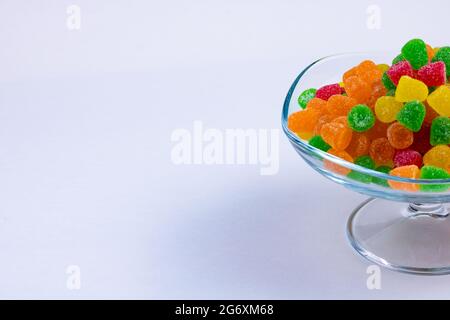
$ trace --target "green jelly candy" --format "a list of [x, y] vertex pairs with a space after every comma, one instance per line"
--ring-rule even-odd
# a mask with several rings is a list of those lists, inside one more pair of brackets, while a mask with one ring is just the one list
[[309, 101], [315, 97], [316, 93], [317, 90], [315, 88], [311, 88], [302, 92], [298, 98], [298, 103], [302, 109], [305, 109]]
[[374, 169], [375, 167], [375, 163], [373, 159], [369, 156], [368, 155], [364, 155], [355, 159], [354, 164], [356, 164], [369, 169]]
[[402, 53], [403, 57], [411, 63], [413, 69], [417, 70], [424, 66], [428, 64], [428, 56], [425, 42], [420, 39], [412, 39], [405, 44], [402, 49]]
[[[377, 177], [372, 177], [372, 182], [381, 186], [385, 187], [389, 187], [389, 185], [386, 179], [381, 178]], [[392, 169], [391, 167], [387, 166], [380, 166], [375, 169], [375, 170], [379, 172], [389, 174], [389, 173]]]
[[450, 144], [450, 118], [443, 116], [439, 116], [441, 117], [436, 117], [432, 122], [430, 133], [430, 144], [434, 146], [441, 144]]
[[363, 132], [368, 130], [372, 128], [375, 123], [375, 117], [372, 111], [367, 105], [360, 104], [353, 107], [348, 114], [347, 119], [349, 127], [358, 132]]
[[[450, 174], [445, 170], [441, 168], [433, 166], [427, 165], [426, 165], [421, 168], [420, 178], [423, 179], [446, 179], [450, 178]], [[442, 192], [447, 191], [450, 185], [448, 184], [421, 184], [419, 188], [423, 191], [430, 192]]]
[[442, 61], [445, 63], [446, 67], [446, 73], [447, 77], [450, 77], [450, 47], [443, 47], [441, 48], [440, 48], [433, 58], [431, 62]]
[[394, 59], [393, 58], [392, 65], [394, 65], [402, 61], [406, 60], [404, 56], [401, 54], [397, 55]]
[[400, 123], [405, 127], [409, 129], [414, 132], [418, 132], [420, 129], [424, 120], [426, 111], [425, 106], [419, 101], [410, 101], [404, 105], [397, 115], [397, 119], [399, 123]]
[[[374, 169], [375, 167], [375, 163], [373, 159], [369, 156], [365, 155], [366, 156], [361, 156], [357, 158], [354, 162], [356, 164], [369, 169]], [[356, 171], [352, 170], [347, 176], [352, 179], [365, 183], [369, 183], [372, 181], [372, 177], [369, 175]]]
[[309, 141], [309, 144], [325, 152], [326, 152], [332, 147], [324, 141], [320, 135], [315, 135], [317, 136], [313, 136]]
[[384, 72], [381, 79], [383, 84], [387, 90], [391, 90], [394, 89], [395, 91], [396, 87], [395, 85], [389, 77], [386, 72]]
[[392, 89], [388, 91], [387, 90], [386, 96], [390, 96], [394, 97], [396, 92], [396, 89]]

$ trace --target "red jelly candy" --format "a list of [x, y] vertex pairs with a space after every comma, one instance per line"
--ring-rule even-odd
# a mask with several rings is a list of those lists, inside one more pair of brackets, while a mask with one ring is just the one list
[[419, 167], [419, 169], [422, 165], [422, 155], [418, 152], [414, 150], [408, 149], [404, 149], [402, 150], [397, 150], [395, 153], [393, 161], [394, 161], [394, 166], [397, 167], [405, 166], [410, 165], [415, 165]]
[[386, 73], [393, 83], [397, 86], [399, 81], [402, 76], [408, 76], [412, 78], [414, 78], [414, 74], [413, 69], [411, 65], [408, 61], [402, 61], [392, 66], [388, 69]]
[[332, 85], [327, 85], [320, 88], [316, 91], [316, 98], [319, 98], [327, 101], [331, 96], [344, 93], [340, 85], [338, 84], [330, 84]]
[[412, 149], [417, 151], [423, 155], [429, 151], [432, 147], [430, 143], [430, 124], [425, 122], [424, 122], [421, 127], [420, 131], [414, 133], [414, 141], [411, 147]]
[[440, 86], [446, 84], [446, 67], [445, 63], [441, 61], [437, 61], [424, 66], [418, 70], [417, 75], [417, 79], [423, 82], [428, 86]]

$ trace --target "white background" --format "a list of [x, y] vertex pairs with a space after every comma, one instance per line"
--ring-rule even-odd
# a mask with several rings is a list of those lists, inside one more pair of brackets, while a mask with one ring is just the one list
[[[280, 129], [281, 105], [290, 84], [302, 68], [315, 59], [330, 54], [349, 51], [396, 50], [409, 38], [421, 37], [433, 45], [448, 45], [448, 1], [423, 2], [401, 1], [100, 1], [32, 1], [0, 0], [0, 298], [80, 298], [205, 299], [228, 298], [244, 299], [357, 298], [450, 298], [450, 277], [419, 277], [382, 270], [381, 290], [368, 290], [366, 269], [370, 264], [354, 253], [345, 239], [345, 224], [350, 211], [366, 197], [348, 191], [313, 172], [296, 154], [284, 136], [280, 136], [280, 171], [274, 176], [261, 176], [257, 165], [223, 166], [175, 166], [171, 160], [171, 133], [178, 128], [192, 129], [193, 120], [200, 120], [208, 128]], [[81, 30], [68, 30], [66, 8], [72, 4], [81, 7]], [[66, 268], [76, 264], [81, 270], [81, 289], [68, 290]], [[367, 7], [375, 4], [381, 11], [381, 29], [367, 28]]]

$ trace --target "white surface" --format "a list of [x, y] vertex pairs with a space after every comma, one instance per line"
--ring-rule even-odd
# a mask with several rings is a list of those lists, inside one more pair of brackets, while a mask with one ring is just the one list
[[[281, 105], [290, 84], [301, 68], [320, 56], [345, 51], [393, 49], [412, 36], [423, 37], [433, 44], [450, 43], [445, 34], [448, 1], [435, 2], [443, 8], [426, 15], [417, 24], [413, 18], [427, 9], [410, 1], [398, 2], [378, 1], [382, 16], [381, 30], [369, 30], [366, 26], [368, 2], [292, 1], [78, 1], [82, 14], [81, 31], [69, 31], [65, 25], [67, 1], [1, 1], [0, 6], [0, 259], [0, 298], [232, 298], [241, 299], [278, 298], [450, 298], [450, 277], [419, 277], [382, 271], [382, 290], [368, 290], [366, 284], [368, 263], [354, 253], [346, 242], [345, 225], [349, 213], [365, 197], [346, 190], [314, 173], [295, 153], [284, 136], [280, 136], [280, 170], [276, 176], [260, 176], [258, 166], [175, 166], [170, 160], [171, 134], [175, 128], [191, 128], [195, 119], [212, 128], [279, 128]], [[81, 290], [66, 289], [66, 267], [74, 264], [81, 268]]]

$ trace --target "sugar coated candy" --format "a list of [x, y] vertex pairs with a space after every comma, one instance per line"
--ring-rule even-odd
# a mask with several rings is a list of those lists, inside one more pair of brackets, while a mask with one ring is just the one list
[[300, 94], [298, 98], [298, 102], [299, 106], [303, 109], [305, 109], [309, 101], [315, 97], [316, 93], [317, 90], [315, 88], [311, 88], [304, 91]]
[[394, 157], [395, 150], [389, 142], [387, 138], [381, 137], [383, 138], [378, 138], [372, 141], [369, 148], [369, 154], [376, 163], [378, 165], [391, 165]]
[[396, 118], [397, 118], [398, 122], [410, 130], [417, 133], [420, 129], [424, 120], [426, 111], [424, 104], [419, 101], [410, 101], [403, 106], [397, 114]]
[[332, 96], [335, 95], [341, 94], [343, 93], [342, 88], [339, 84], [330, 84], [332, 85], [327, 85], [320, 88], [316, 91], [315, 97], [322, 99], [326, 101]]
[[401, 51], [404, 58], [411, 63], [413, 69], [417, 70], [428, 63], [429, 60], [426, 45], [424, 41], [420, 39], [412, 39], [406, 43], [403, 47]]
[[367, 105], [360, 104], [353, 107], [348, 114], [348, 123], [349, 127], [358, 132], [363, 132], [368, 130], [374, 126], [375, 122], [375, 117], [372, 111]]
[[357, 104], [356, 100], [350, 97], [342, 95], [333, 95], [328, 99], [326, 108], [328, 113], [334, 116], [347, 116], [348, 112], [352, 109], [351, 108]]
[[407, 102], [415, 100], [422, 101], [426, 100], [428, 96], [429, 90], [427, 86], [421, 81], [412, 78], [408, 76], [402, 76], [399, 82], [396, 90], [395, 97], [398, 101], [403, 102]]
[[438, 49], [438, 50], [435, 54], [432, 60], [433, 62], [440, 61], [444, 62], [446, 66], [446, 73], [447, 77], [450, 77], [450, 47], [446, 46], [447, 47], [442, 47]]
[[[449, 179], [450, 175], [447, 171], [439, 167], [426, 165], [421, 168], [420, 179]], [[421, 190], [427, 192], [443, 192], [448, 190], [450, 186], [449, 183], [439, 183], [437, 184], [421, 184], [420, 187]]]
[[345, 150], [351, 142], [352, 135], [352, 131], [346, 124], [341, 121], [335, 119], [329, 123], [323, 125], [320, 134], [324, 141], [330, 145], [334, 150], [341, 151]]
[[422, 156], [419, 152], [409, 149], [403, 149], [401, 150], [396, 150], [393, 161], [394, 161], [394, 165], [395, 167], [399, 167], [409, 165], [415, 165], [419, 167], [419, 168], [423, 165]]
[[413, 132], [402, 125], [398, 122], [394, 122], [388, 127], [387, 132], [387, 138], [392, 147], [396, 149], [404, 149], [410, 147], [412, 144], [414, 139]]
[[[404, 166], [395, 168], [390, 171], [390, 175], [403, 178], [416, 179], [420, 178], [420, 168], [415, 165]], [[393, 189], [407, 191], [414, 192], [419, 190], [419, 185], [415, 183], [411, 182], [404, 182], [392, 180], [388, 180], [389, 185]]]
[[395, 121], [398, 113], [403, 107], [403, 103], [398, 101], [393, 97], [387, 96], [383, 96], [377, 99], [375, 106], [375, 115], [381, 122], [388, 123]]
[[437, 145], [429, 150], [424, 156], [423, 159], [423, 163], [426, 165], [430, 165], [440, 167], [444, 169], [446, 169], [450, 168], [450, 147], [446, 145]]
[[401, 77], [405, 76], [414, 77], [414, 71], [411, 65], [408, 61], [402, 61], [396, 64], [395, 64], [387, 71], [386, 72], [387, 75], [394, 85], [397, 86], [401, 78]]
[[441, 116], [434, 119], [431, 125], [430, 134], [430, 141], [431, 145], [435, 146], [441, 144], [450, 144], [450, 118]]
[[444, 86], [440, 86], [429, 95], [427, 101], [430, 106], [438, 113], [443, 116], [449, 117], [450, 115], [450, 88], [446, 86], [442, 85]]
[[419, 69], [417, 73], [417, 79], [423, 82], [429, 87], [433, 87], [438, 86], [445, 85], [447, 79], [446, 72], [446, 68], [445, 63], [441, 61], [437, 61], [426, 65]]
[[[347, 70], [342, 76], [342, 82], [324, 85], [317, 90], [313, 87], [303, 91], [297, 98], [301, 111], [294, 110], [286, 120], [289, 130], [314, 147], [361, 167], [399, 177], [414, 179], [450, 179], [450, 109], [450, 46], [433, 47], [419, 39], [412, 39], [403, 46], [399, 55], [393, 59], [392, 65], [383, 64], [379, 61], [365, 60]], [[417, 183], [378, 178], [356, 169], [351, 170], [322, 155], [315, 158], [323, 161], [325, 168], [333, 172], [364, 183], [371, 183], [403, 191], [423, 191], [438, 192], [450, 190], [447, 183]]]

